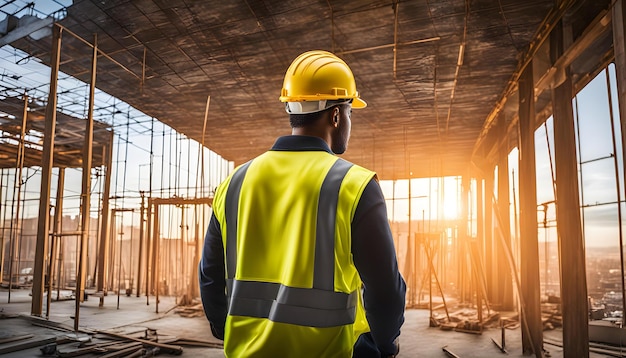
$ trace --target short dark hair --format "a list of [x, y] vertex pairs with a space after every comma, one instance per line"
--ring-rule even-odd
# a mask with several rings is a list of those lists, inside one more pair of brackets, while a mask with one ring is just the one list
[[301, 128], [306, 127], [318, 121], [327, 111], [331, 110], [335, 106], [333, 106], [324, 110], [316, 112], [303, 114], [290, 114], [289, 116], [290, 120], [290, 124], [292, 128]]

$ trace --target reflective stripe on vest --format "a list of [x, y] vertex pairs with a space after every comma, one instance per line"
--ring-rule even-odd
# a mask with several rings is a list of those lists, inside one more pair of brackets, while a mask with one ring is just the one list
[[340, 186], [352, 164], [339, 158], [331, 167], [322, 184], [318, 203], [316, 228], [313, 288], [300, 288], [285, 286], [279, 283], [240, 281], [234, 279], [237, 265], [237, 221], [240, 192], [244, 177], [251, 162], [244, 164], [231, 178], [225, 198], [226, 242], [226, 260], [229, 303], [229, 315], [266, 318], [272, 321], [312, 327], [329, 327], [345, 325], [354, 323], [357, 300], [357, 291], [348, 294], [334, 291], [334, 258], [336, 213]]

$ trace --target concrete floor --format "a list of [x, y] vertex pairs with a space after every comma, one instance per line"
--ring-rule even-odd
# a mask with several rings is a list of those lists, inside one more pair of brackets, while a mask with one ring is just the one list
[[[151, 297], [150, 304], [146, 306], [146, 298], [121, 296], [117, 310], [118, 296], [111, 295], [104, 298], [104, 307], [99, 308], [99, 297], [91, 297], [80, 306], [80, 328], [86, 330], [104, 330], [138, 336], [147, 328], [156, 329], [160, 336], [172, 336], [219, 342], [211, 336], [209, 325], [204, 317], [185, 318], [176, 313], [174, 299], [169, 297], [162, 297], [159, 306], [159, 314], [155, 313], [155, 300]], [[429, 327], [428, 310], [417, 310], [408, 310], [400, 341], [401, 351], [399, 357], [447, 357], [446, 353], [442, 350], [444, 346], [459, 357], [522, 357], [520, 334], [520, 329], [506, 329], [506, 345], [509, 355], [502, 354], [493, 343], [491, 337], [500, 343], [501, 333], [499, 329], [487, 329], [481, 335], [442, 330]], [[6, 289], [0, 289], [0, 338], [6, 336], [31, 333], [38, 337], [68, 334], [59, 331], [32, 325], [31, 320], [18, 315], [30, 316], [30, 290], [20, 289], [11, 291], [11, 303], [7, 303], [8, 293]], [[74, 300], [52, 302], [50, 320], [73, 328]], [[184, 347], [183, 356], [196, 357], [224, 357], [221, 349]], [[4, 355], [6, 357], [35, 357], [42, 356], [38, 347]], [[546, 357], [563, 357], [562, 347], [545, 344]], [[561, 334], [559, 330], [545, 331], [544, 336], [551, 341], [561, 341]], [[591, 353], [590, 357], [607, 357], [610, 355]], [[15, 315], [19, 317], [8, 318]]]

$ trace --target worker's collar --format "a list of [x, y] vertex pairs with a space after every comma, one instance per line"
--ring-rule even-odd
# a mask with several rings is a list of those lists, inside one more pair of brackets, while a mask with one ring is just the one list
[[290, 135], [286, 136], [278, 137], [271, 150], [276, 151], [325, 151], [333, 155], [333, 153], [326, 142], [321, 138], [312, 136], [294, 135]]

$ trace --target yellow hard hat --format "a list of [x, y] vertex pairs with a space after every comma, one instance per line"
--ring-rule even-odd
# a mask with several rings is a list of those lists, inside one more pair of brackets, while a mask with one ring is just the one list
[[[300, 55], [292, 62], [285, 75], [283, 86], [279, 100], [283, 102], [299, 102], [298, 106], [287, 106], [288, 113], [309, 113], [324, 109], [341, 100], [352, 100], [352, 108], [364, 108], [368, 105], [359, 97], [353, 73], [345, 62], [330, 52], [319, 50], [305, 52]], [[306, 102], [319, 102], [312, 107], [313, 103]]]

